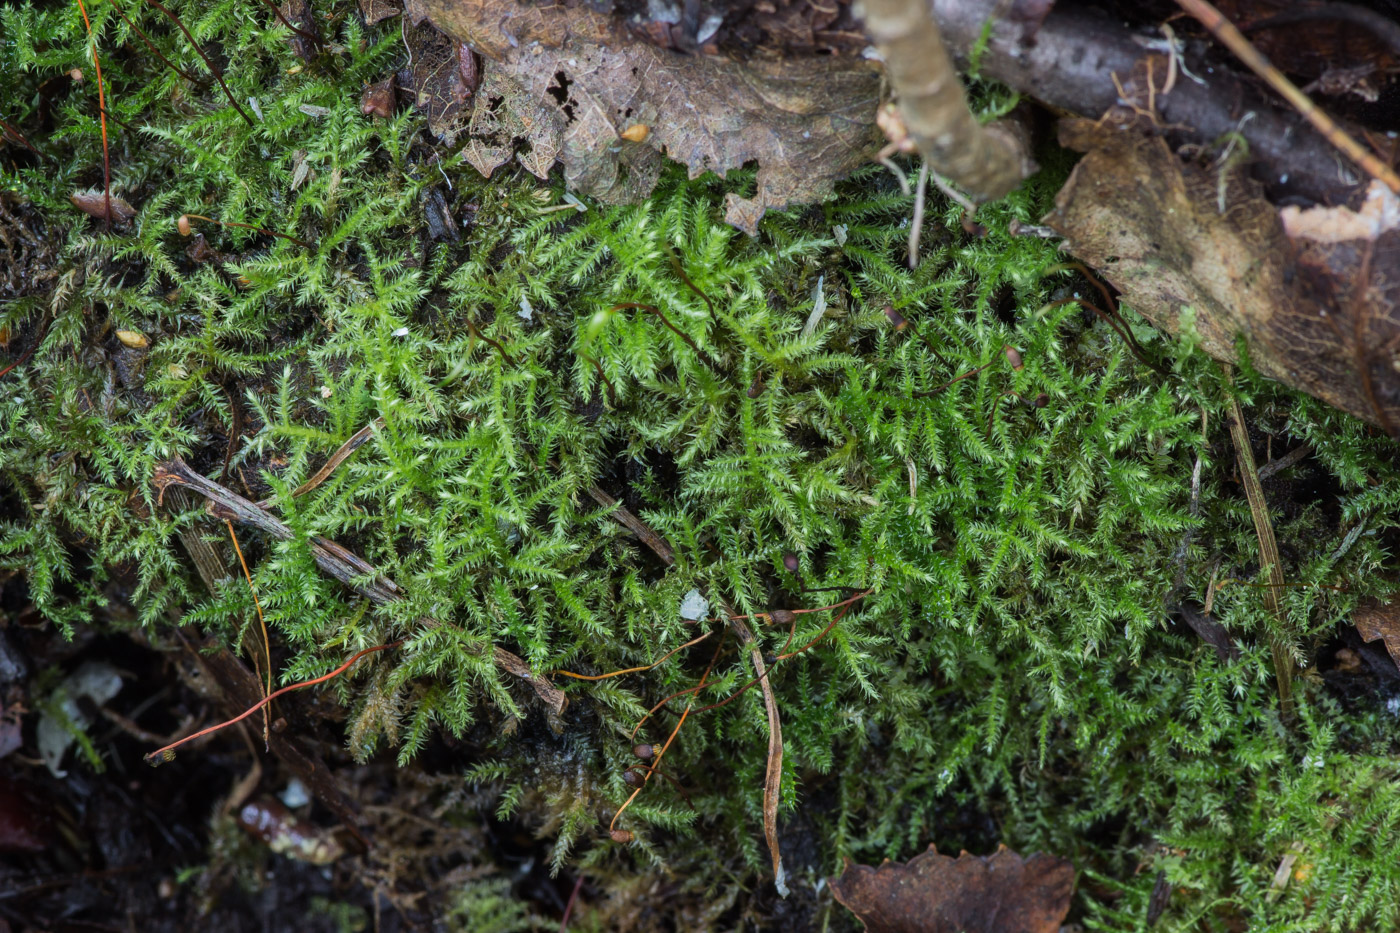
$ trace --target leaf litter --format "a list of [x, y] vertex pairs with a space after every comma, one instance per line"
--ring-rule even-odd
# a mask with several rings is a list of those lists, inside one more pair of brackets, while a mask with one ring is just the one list
[[690, 56], [651, 44], [612, 18], [585, 7], [529, 6], [510, 0], [416, 0], [405, 7], [409, 24], [428, 22], [466, 44], [485, 59], [481, 84], [472, 106], [462, 157], [486, 177], [513, 158], [542, 179], [558, 159], [570, 190], [611, 204], [635, 202], [649, 195], [658, 180], [664, 155], [686, 164], [693, 177], [758, 165], [753, 196], [728, 195], [726, 220], [753, 235], [766, 209], [820, 200], [832, 192], [834, 183], [868, 160], [880, 145], [874, 119], [880, 94], [878, 65], [859, 58], [830, 56], [740, 62], [706, 56]]

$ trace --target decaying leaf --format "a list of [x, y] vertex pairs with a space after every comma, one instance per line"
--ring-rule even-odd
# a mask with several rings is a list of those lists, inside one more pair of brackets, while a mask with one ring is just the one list
[[1381, 640], [1395, 663], [1400, 667], [1400, 602], [1382, 602], [1375, 600], [1365, 600], [1356, 609], [1353, 620], [1353, 624], [1365, 642]]
[[1221, 360], [1236, 360], [1235, 338], [1245, 337], [1253, 364], [1263, 373], [1396, 433], [1400, 422], [1400, 216], [1393, 195], [1377, 186], [1357, 188], [1350, 204], [1338, 208], [1274, 209], [1253, 181], [1229, 167], [1182, 162], [1160, 137], [1078, 119], [1061, 122], [1061, 142], [1086, 154], [1058, 195], [1046, 222], [1066, 238], [1065, 249], [1097, 269], [1123, 293], [1124, 302], [1166, 330], [1177, 333], [1186, 317], [1200, 336], [1202, 349]]
[[[70, 200], [73, 205], [93, 218], [102, 219], [107, 212], [104, 192], [100, 190], [74, 191], [70, 196]], [[110, 199], [110, 222], [118, 224], [129, 222], [136, 217], [138, 211], [122, 198], [112, 195]]]
[[450, 146], [464, 129], [468, 117], [467, 106], [477, 89], [478, 79], [475, 57], [470, 49], [422, 20], [420, 15], [409, 19], [413, 25], [404, 31], [404, 40], [411, 53], [411, 62], [398, 75], [399, 85], [412, 93], [415, 107], [426, 114], [430, 130]]
[[309, 0], [284, 0], [279, 9], [284, 18], [302, 32], [291, 32], [287, 41], [294, 54], [304, 60], [309, 60], [317, 51], [317, 45], [321, 42], [320, 33]]
[[[682, 55], [636, 38], [615, 19], [583, 5], [525, 4], [515, 0], [417, 0], [406, 7], [411, 21], [425, 17], [487, 58], [463, 156], [485, 175], [515, 155], [516, 139], [528, 140], [529, 149], [517, 156], [527, 169], [543, 178], [558, 158], [572, 190], [615, 204], [647, 196], [659, 175], [662, 152], [687, 165], [695, 176], [711, 170], [721, 175], [752, 161], [759, 164], [754, 198], [729, 197], [727, 220], [753, 234], [766, 209], [825, 197], [836, 181], [864, 162], [879, 146], [874, 120], [879, 94], [879, 68], [862, 60], [821, 57], [742, 62]], [[637, 123], [651, 128], [643, 141], [627, 141], [621, 133]]]
[[359, 0], [359, 6], [365, 21], [366, 25], [373, 25], [385, 19], [398, 15], [402, 12], [402, 7], [398, 0]]
[[392, 75], [385, 80], [366, 86], [362, 94], [360, 105], [360, 112], [365, 116], [385, 118], [392, 116], [395, 102], [395, 94], [394, 79]]
[[840, 878], [829, 879], [835, 897], [863, 922], [868, 933], [1057, 933], [1069, 909], [1075, 873], [1069, 861], [1039, 853], [1026, 858], [1002, 846], [990, 857], [973, 856], [963, 851], [957, 859], [939, 854], [931, 847], [905, 864], [886, 862], [876, 868], [848, 863]]

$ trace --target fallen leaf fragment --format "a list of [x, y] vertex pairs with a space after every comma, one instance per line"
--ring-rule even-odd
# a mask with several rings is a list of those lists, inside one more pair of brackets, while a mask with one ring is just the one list
[[284, 0], [280, 7], [281, 15], [302, 32], [291, 32], [287, 40], [289, 46], [295, 55], [304, 61], [310, 60], [317, 51], [317, 46], [321, 40], [320, 35], [310, 4], [307, 0]]
[[1400, 668], [1400, 602], [1393, 601], [1384, 603], [1373, 599], [1367, 599], [1358, 606], [1353, 617], [1353, 624], [1365, 642], [1382, 641], [1393, 660]]
[[1002, 845], [991, 857], [972, 856], [964, 851], [957, 859], [940, 854], [932, 847], [903, 864], [887, 862], [875, 868], [848, 863], [840, 878], [829, 879], [835, 897], [864, 923], [867, 933], [1057, 933], [1069, 909], [1075, 870], [1067, 860], [1038, 853], [1026, 859]]
[[385, 19], [398, 15], [402, 12], [402, 5], [396, 0], [359, 0], [359, 6], [365, 21], [366, 25], [373, 25]]
[[394, 105], [394, 78], [392, 75], [385, 80], [366, 86], [362, 94], [360, 105], [360, 112], [365, 116], [385, 118], [392, 117]]
[[1236, 338], [1245, 337], [1253, 365], [1262, 373], [1400, 435], [1400, 275], [1400, 201], [1387, 191], [1356, 186], [1349, 203], [1335, 208], [1276, 209], [1243, 172], [1180, 159], [1160, 136], [1084, 119], [1061, 121], [1061, 143], [1086, 154], [1056, 197], [1056, 208], [1043, 220], [1065, 238], [1064, 249], [1096, 269], [1123, 293], [1123, 302], [1167, 331], [1177, 334], [1189, 319], [1204, 351], [1221, 361], [1236, 362]]
[[[80, 210], [92, 217], [101, 219], [107, 214], [106, 201], [102, 190], [89, 191], [75, 191], [70, 196], [71, 203]], [[130, 221], [136, 217], [138, 211], [122, 198], [112, 195], [110, 199], [110, 219], [112, 223], [122, 224]]]
[[[711, 170], [720, 175], [754, 161], [759, 165], [753, 198], [727, 197], [727, 221], [753, 235], [765, 210], [825, 198], [837, 181], [868, 160], [880, 145], [874, 121], [879, 97], [879, 66], [865, 60], [830, 56], [742, 62], [684, 54], [657, 47], [628, 31], [622, 23], [585, 5], [528, 4], [513, 0], [415, 0], [405, 8], [412, 22], [425, 18], [487, 58], [480, 91], [476, 94], [464, 157], [486, 176], [513, 157], [542, 179], [558, 158], [571, 190], [615, 204], [647, 197], [659, 177], [662, 153], [687, 165], [693, 178]], [[622, 134], [638, 124], [650, 128], [645, 139], [624, 147]], [[530, 147], [517, 155], [517, 141], [524, 139]]]
[[469, 114], [467, 107], [478, 87], [478, 75], [473, 53], [460, 42], [422, 21], [422, 17], [410, 17], [412, 27], [404, 29], [404, 41], [411, 54], [410, 64], [398, 73], [398, 84], [412, 93], [415, 108], [426, 115], [430, 130], [450, 146], [465, 128]]
[[138, 331], [128, 330], [118, 330], [115, 332], [117, 338], [125, 347], [136, 349], [142, 349], [149, 346], [149, 340], [145, 335]]

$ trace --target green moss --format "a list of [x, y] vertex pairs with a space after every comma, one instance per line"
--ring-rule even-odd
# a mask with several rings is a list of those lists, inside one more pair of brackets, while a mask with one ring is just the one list
[[[543, 726], [527, 692], [488, 663], [487, 643], [515, 650], [538, 671], [601, 672], [647, 664], [696, 634], [676, 610], [696, 585], [746, 611], [817, 605], [780, 563], [794, 550], [807, 585], [874, 588], [826, 640], [773, 675], [784, 718], [783, 805], [791, 870], [808, 883], [851, 859], [907, 858], [927, 844], [984, 851], [995, 841], [1067, 855], [1083, 870], [1076, 911], [1091, 930], [1140, 929], [1157, 868], [1180, 889], [1159, 929], [1339, 930], [1396, 923], [1396, 718], [1373, 702], [1345, 707], [1310, 673], [1301, 678], [1298, 722], [1280, 724], [1266, 643], [1283, 631], [1304, 668], [1378, 578], [1400, 493], [1392, 445], [1358, 423], [1243, 372], [1238, 387], [1257, 431], [1313, 442], [1321, 482], [1341, 496], [1275, 515], [1293, 583], [1349, 583], [1351, 590], [1288, 589], [1284, 624], [1266, 614], [1257, 588], [1231, 587], [1216, 595], [1217, 614], [1244, 649], [1229, 665], [1162, 612], [1185, 533], [1184, 592], [1203, 600], [1210, 576], [1251, 578], [1258, 552], [1225, 430], [1221, 372], [1191, 345], [1135, 330], [1175, 376], [1160, 378], [1075, 305], [1048, 307], [1074, 279], [1049, 243], [1005, 234], [1009, 220], [1036, 221], [1068, 167], [1060, 153], [1038, 179], [982, 215], [986, 239], [963, 235], [955, 207], [934, 203], [917, 270], [902, 263], [910, 203], [879, 170], [863, 171], [826, 204], [768, 218], [753, 241], [722, 224], [722, 196], [753, 181], [669, 174], [647, 204], [540, 215], [564, 193], [511, 169], [486, 182], [448, 152], [435, 164], [417, 115], [372, 122], [358, 114], [359, 87], [391, 69], [402, 50], [397, 25], [364, 30], [352, 3], [324, 3], [334, 50], [315, 63], [300, 63], [267, 17], [231, 4], [173, 4], [199, 39], [221, 51], [235, 98], [256, 97], [263, 118], [251, 129], [217, 96], [162, 70], [107, 4], [91, 10], [110, 95], [114, 190], [140, 208], [132, 228], [106, 233], [67, 204], [70, 190], [100, 185], [100, 142], [90, 82], [43, 103], [44, 82], [89, 62], [81, 20], [68, 7], [5, 7], [0, 83], [12, 89], [5, 118], [30, 131], [52, 110], [44, 163], [0, 168], [0, 186], [35, 208], [61, 249], [58, 284], [0, 309], [0, 327], [44, 338], [32, 361], [0, 381], [0, 567], [22, 569], [39, 610], [56, 625], [163, 625], [169, 612], [236, 643], [254, 618], [247, 588], [204, 591], [175, 535], [186, 528], [226, 541], [202, 511], [162, 508], [148, 482], [157, 461], [177, 454], [217, 477], [236, 419], [244, 432], [229, 462], [229, 483], [271, 498], [298, 536], [286, 544], [243, 536], [286, 683], [327, 672], [351, 651], [403, 636], [404, 646], [331, 687], [353, 711], [346, 735], [353, 755], [394, 754], [405, 765], [440, 732], [469, 737], [496, 757], [463, 777], [500, 790], [499, 810], [532, 821], [555, 839], [553, 867], [573, 862], [598, 878], [665, 870], [690, 894], [765, 883], [760, 810], [767, 721], [758, 691], [688, 722], [665, 765], [688, 789], [694, 810], [665, 785], [651, 786], [622, 819], [639, 834], [629, 850], [608, 843], [600, 825], [626, 797], [631, 727], [661, 697], [694, 685], [713, 649], [702, 644], [647, 674], [564, 686], [572, 701], [558, 737]], [[407, 588], [405, 603], [370, 609], [314, 567], [308, 536], [342, 541]], [[172, 221], [184, 211], [268, 227], [316, 242], [314, 251], [240, 230], [202, 228], [227, 263], [193, 263]], [[586, 495], [593, 484], [626, 499], [677, 551], [668, 571]], [[473, 222], [456, 242], [427, 240], [420, 202], [431, 188]], [[290, 496], [341, 442], [378, 416], [376, 436], [309, 496]], [[178, 32], [143, 8], [127, 11], [174, 62], [202, 68]], [[499, 913], [501, 929], [524, 928], [525, 914], [488, 889], [463, 894], [462, 917]], [[730, 644], [701, 699], [716, 703], [753, 676]], [[1280, 859], [1296, 845], [1308, 872], [1275, 901], [1265, 897]], [[112, 329], [148, 334], [149, 352], [122, 350]], [[799, 616], [798, 644], [816, 637], [830, 616]], [[642, 309], [612, 310], [626, 301], [655, 304], [688, 340]], [[810, 335], [803, 332], [819, 284], [828, 308]], [[1192, 468], [1202, 461], [1199, 518], [1189, 508]], [[888, 302], [919, 329], [895, 331], [882, 310]], [[131, 623], [111, 621], [114, 598], [136, 608]], [[663, 712], [645, 734], [662, 739], [676, 718]], [[788, 637], [776, 626], [759, 633], [770, 652]], [[1014, 371], [1001, 352], [1009, 343], [1026, 361]], [[422, 615], [455, 624], [424, 630]]]

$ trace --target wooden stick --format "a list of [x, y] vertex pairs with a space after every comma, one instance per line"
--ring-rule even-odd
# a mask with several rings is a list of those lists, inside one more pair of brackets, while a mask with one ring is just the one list
[[1206, 0], [1176, 0], [1179, 6], [1196, 19], [1235, 55], [1282, 96], [1329, 142], [1370, 175], [1383, 183], [1395, 193], [1400, 195], [1400, 176], [1348, 134], [1268, 61], [1224, 15]]

